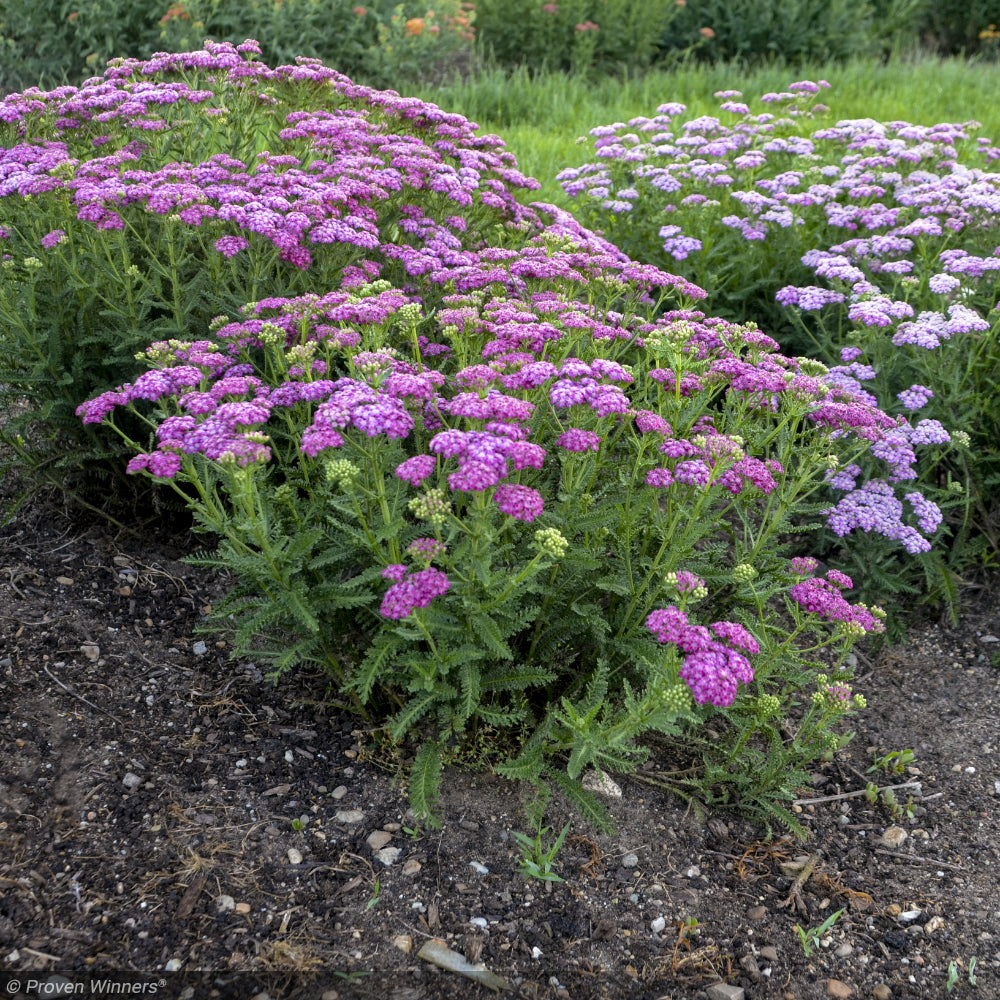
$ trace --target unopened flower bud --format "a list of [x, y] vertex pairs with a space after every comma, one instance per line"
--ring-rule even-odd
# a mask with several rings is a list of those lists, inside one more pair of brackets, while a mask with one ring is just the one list
[[566, 538], [555, 528], [538, 529], [534, 534], [535, 545], [540, 552], [554, 559], [560, 559], [568, 550], [569, 544]]
[[328, 482], [335, 483], [342, 489], [349, 489], [353, 482], [360, 474], [361, 470], [356, 464], [346, 459], [334, 459], [324, 463], [324, 473]]
[[742, 563], [735, 566], [733, 570], [733, 578], [738, 583], [748, 583], [758, 575], [756, 569], [751, 565], [746, 563]]

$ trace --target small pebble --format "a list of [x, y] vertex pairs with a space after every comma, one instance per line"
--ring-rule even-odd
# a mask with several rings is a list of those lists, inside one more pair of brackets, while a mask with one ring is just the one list
[[415, 874], [421, 870], [422, 866], [420, 862], [411, 858], [405, 862], [402, 868], [402, 873], [407, 876]]
[[377, 852], [388, 845], [392, 839], [392, 835], [384, 831], [375, 831], [366, 838], [366, 842], [370, 849]]
[[925, 933], [930, 934], [940, 929], [944, 926], [944, 920], [941, 916], [937, 915], [931, 918], [924, 926]]
[[750, 909], [747, 913], [748, 920], [761, 920], [768, 914], [765, 906], [757, 906]]
[[665, 918], [661, 915], [652, 920], [650, 924], [651, 931], [655, 934], [660, 934], [665, 929], [666, 923]]
[[761, 957], [770, 962], [776, 962], [778, 959], [778, 951], [772, 946], [766, 946], [760, 949]]
[[484, 865], [476, 861], [470, 862], [469, 864], [473, 871], [480, 875], [489, 875], [489, 869]]
[[901, 846], [908, 837], [907, 831], [898, 826], [890, 826], [884, 832], [882, 836], [883, 842], [891, 849], [896, 849]]
[[123, 778], [122, 783], [125, 788], [129, 790], [133, 790], [138, 787], [142, 783], [142, 779], [137, 775], [129, 771]]
[[486, 918], [482, 917], [474, 917], [470, 919], [469, 923], [474, 926], [478, 928], [485, 929], [488, 927], [488, 922]]
[[587, 790], [610, 798], [621, 799], [622, 791], [619, 785], [614, 782], [604, 771], [588, 771], [582, 778], [582, 787]]
[[700, 866], [694, 865], [686, 869], [684, 873], [685, 877], [692, 879], [701, 876]]
[[849, 956], [853, 953], [853, 948], [851, 944], [846, 942], [836, 948], [834, 954], [840, 958], [845, 958]]
[[179, 971], [182, 965], [182, 960], [175, 958], [171, 958], [165, 965], [165, 971], [170, 972], [174, 972]]
[[635, 853], [629, 852], [623, 856], [620, 863], [622, 867], [629, 868], [636, 867], [638, 864], [638, 857]]
[[853, 995], [853, 991], [851, 987], [839, 980], [833, 979], [827, 980], [827, 991], [828, 995], [845, 1000]]
[[348, 790], [346, 786], [340, 785], [335, 788], [330, 794], [333, 799], [338, 800], [342, 799], [347, 794]]
[[336, 822], [347, 824], [356, 824], [361, 822], [364, 815], [362, 810], [357, 809], [353, 810], [341, 810], [336, 812], [334, 817]]
[[873, 988], [872, 995], [875, 1000], [889, 1000], [892, 996], [892, 991], [890, 987], [884, 984], [878, 984]]
[[216, 913], [223, 914], [234, 910], [236, 906], [236, 902], [234, 898], [227, 894], [221, 894], [214, 899]]
[[402, 853], [402, 849], [397, 847], [385, 847], [375, 853], [375, 858], [387, 867], [396, 862]]
[[409, 954], [412, 950], [413, 944], [413, 940], [411, 936], [406, 934], [396, 936], [393, 940], [393, 945], [399, 950], [407, 954]]
[[288, 860], [293, 865], [298, 865], [302, 863], [303, 857], [300, 851], [295, 848], [290, 848], [287, 853]]
[[204, 641], [200, 640], [193, 644], [192, 651], [194, 654], [199, 656], [204, 655], [207, 651], [207, 645]]

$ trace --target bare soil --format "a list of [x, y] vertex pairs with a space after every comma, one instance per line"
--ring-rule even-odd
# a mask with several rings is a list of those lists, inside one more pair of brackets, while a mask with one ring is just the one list
[[[38, 983], [77, 983], [118, 970], [172, 998], [478, 998], [493, 994], [473, 980], [429, 963], [416, 954], [432, 938], [504, 979], [518, 998], [663, 1000], [724, 996], [712, 984], [730, 984], [749, 998], [1000, 998], [1000, 725], [1000, 672], [991, 662], [1000, 632], [999, 580], [968, 590], [960, 628], [930, 623], [913, 628], [909, 644], [862, 662], [855, 687], [869, 699], [853, 743], [814, 775], [799, 807], [809, 839], [771, 836], [730, 815], [701, 815], [648, 779], [670, 762], [653, 758], [647, 772], [621, 781], [622, 797], [609, 800], [619, 833], [608, 837], [575, 825], [554, 866], [564, 882], [529, 881], [520, 874], [512, 830], [527, 831], [519, 789], [486, 772], [447, 773], [442, 831], [416, 830], [395, 765], [355, 720], [330, 707], [323, 677], [301, 674], [275, 688], [263, 681], [258, 664], [230, 661], [225, 645], [197, 631], [226, 582], [180, 562], [189, 539], [115, 535], [100, 524], [80, 524], [39, 500], [0, 530], [0, 990], [11, 996], [59, 995]], [[897, 815], [857, 793], [873, 778], [882, 786], [915, 783], [894, 793], [913, 816]], [[903, 774], [868, 773], [875, 757], [910, 748], [915, 758]], [[799, 936], [842, 908], [841, 918], [806, 951]], [[571, 815], [556, 803], [549, 820], [557, 830]]]

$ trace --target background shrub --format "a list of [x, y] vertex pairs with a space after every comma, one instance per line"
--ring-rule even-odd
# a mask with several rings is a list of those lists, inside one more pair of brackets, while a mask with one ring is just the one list
[[996, 58], [998, 38], [995, 31], [1000, 27], [1000, 4], [995, 0], [936, 0], [927, 4], [923, 14], [921, 26], [926, 44], [945, 54], [959, 54], [972, 55], [979, 53], [992, 58]]
[[119, 2], [115, 0], [6, 0], [0, 7], [0, 94], [42, 84], [53, 86], [103, 72], [107, 60], [124, 53], [137, 57], [147, 57], [159, 48], [161, 5], [154, 2]]
[[666, 52], [687, 50], [696, 45], [698, 58], [715, 62], [738, 60], [744, 65], [774, 60], [795, 65], [828, 63], [881, 54], [889, 50], [914, 47], [920, 38], [921, 16], [928, 0], [686, 0], [664, 33], [660, 44]]
[[200, 48], [205, 38], [236, 43], [251, 37], [260, 43], [263, 61], [274, 66], [292, 62], [298, 57], [316, 58], [359, 82], [396, 89], [416, 81], [435, 81], [470, 70], [475, 36], [473, 4], [455, 0], [442, 0], [431, 5], [422, 0], [357, 2], [349, 0], [178, 0], [163, 17], [162, 46], [167, 52], [190, 51]]
[[674, 0], [648, 0], [640, 3], [633, 0], [558, 0], [554, 2], [539, 0], [477, 0], [476, 21], [479, 49], [485, 61], [507, 68], [527, 66], [535, 70], [560, 70], [587, 74], [591, 72], [636, 72], [648, 67], [658, 55], [661, 35], [678, 11]]
[[237, 43], [252, 37], [260, 42], [263, 57], [271, 66], [292, 63], [298, 57], [318, 58], [359, 82], [398, 87], [417, 81], [435, 81], [470, 71], [472, 63], [474, 32], [474, 5], [456, 0], [442, 0], [432, 5], [416, 0], [372, 0], [363, 4], [352, 0], [160, 0], [122, 3], [116, 0], [8, 0], [0, 9], [0, 93], [36, 86], [52, 87], [102, 74], [108, 59], [121, 56], [144, 59], [159, 51], [175, 52], [199, 50], [206, 38]]

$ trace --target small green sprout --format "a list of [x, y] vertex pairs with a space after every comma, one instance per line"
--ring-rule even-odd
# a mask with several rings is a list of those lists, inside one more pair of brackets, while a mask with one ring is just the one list
[[525, 877], [554, 882], [564, 880], [553, 871], [552, 866], [555, 858], [561, 848], [571, 826], [571, 822], [567, 822], [552, 846], [546, 850], [544, 843], [545, 835], [551, 831], [551, 827], [539, 828], [533, 841], [528, 835], [511, 830], [513, 836], [522, 849], [522, 855], [518, 862], [519, 869]]
[[804, 953], [807, 958], [811, 956], [812, 950], [816, 943], [834, 924], [844, 911], [840, 909], [827, 918], [819, 927], [804, 930], [800, 925], [796, 924], [795, 928], [799, 935]]

